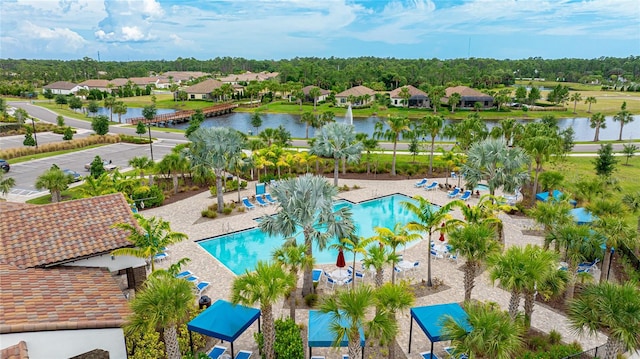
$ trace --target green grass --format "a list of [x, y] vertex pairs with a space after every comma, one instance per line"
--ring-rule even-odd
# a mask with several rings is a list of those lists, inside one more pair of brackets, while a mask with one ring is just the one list
[[96, 144], [90, 146], [79, 148], [43, 153], [26, 156], [18, 157], [11, 159], [11, 164], [25, 162], [38, 159], [51, 157], [65, 154], [70, 153], [82, 151], [107, 145], [110, 144]]

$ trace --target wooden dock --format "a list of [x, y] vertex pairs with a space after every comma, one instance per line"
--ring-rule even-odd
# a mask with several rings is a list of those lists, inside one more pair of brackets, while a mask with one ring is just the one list
[[[197, 112], [194, 110], [183, 110], [172, 113], [157, 115], [153, 119], [149, 120], [143, 117], [127, 118], [127, 123], [136, 125], [139, 121], [146, 125], [150, 124], [160, 126], [166, 126], [172, 124], [180, 123], [189, 121], [192, 115]], [[235, 104], [226, 103], [201, 109], [202, 112], [205, 117], [213, 117], [231, 113], [239, 105]]]

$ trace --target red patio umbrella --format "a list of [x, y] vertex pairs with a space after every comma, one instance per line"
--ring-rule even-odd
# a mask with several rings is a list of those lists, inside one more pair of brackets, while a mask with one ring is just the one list
[[[444, 233], [441, 228], [440, 236], [439, 237], [439, 241], [444, 242], [445, 240]], [[442, 223], [441, 227], [444, 228], [445, 224], [446, 223]]]
[[343, 250], [340, 247], [337, 259], [336, 265], [338, 268], [342, 268], [346, 266]]

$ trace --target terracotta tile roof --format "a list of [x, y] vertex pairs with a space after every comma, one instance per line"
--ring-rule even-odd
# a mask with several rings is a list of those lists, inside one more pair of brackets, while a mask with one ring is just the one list
[[77, 84], [65, 81], [59, 81], [43, 86], [44, 89], [54, 89], [67, 90], [71, 90], [75, 87], [78, 86]]
[[116, 78], [114, 79], [113, 79], [109, 82], [112, 84], [116, 87], [125, 86], [128, 81], [128, 79], [124, 78]]
[[85, 86], [91, 88], [107, 88], [107, 86], [109, 82], [108, 80], [100, 79], [88, 79], [90, 80], [86, 80], [79, 84], [81, 86]]
[[35, 205], [25, 203], [15, 202], [4, 201], [0, 201], [0, 212], [7, 210], [17, 210], [25, 208], [26, 207], [33, 206]]
[[0, 334], [55, 330], [117, 328], [122, 326], [129, 312], [127, 301], [115, 280], [106, 268], [70, 267], [63, 266], [44, 269], [34, 268], [23, 270], [7, 265], [0, 264], [0, 275], [2, 279], [0, 283]]
[[203, 94], [208, 94], [220, 87], [225, 83], [214, 79], [207, 79], [197, 84], [187, 87], [184, 91], [188, 93]]
[[413, 97], [414, 96], [423, 96], [427, 97], [429, 95], [423, 91], [411, 85], [408, 85], [397, 88], [390, 92], [390, 98], [401, 98], [400, 93], [402, 89], [406, 87], [409, 90], [409, 94]]
[[155, 84], [159, 78], [155, 77], [133, 77], [128, 79], [130, 80], [130, 81], [139, 86], [145, 86], [151, 84]]
[[133, 246], [127, 239], [129, 232], [111, 226], [116, 223], [125, 222], [137, 226], [137, 222], [133, 216], [130, 207], [121, 193], [102, 196], [44, 205], [27, 205], [20, 207], [0, 202], [0, 210], [3, 219], [0, 223], [0, 264], [8, 264], [23, 268], [47, 266], [108, 252], [118, 248]]
[[10, 346], [1, 350], [0, 351], [0, 359], [29, 359], [27, 347], [27, 343], [21, 340], [18, 344]]
[[356, 96], [368, 95], [372, 96], [375, 95], [375, 91], [367, 87], [363, 86], [356, 86], [342, 92], [338, 94], [336, 94], [336, 97], [347, 97], [351, 95]]
[[466, 86], [456, 86], [454, 87], [449, 87], [445, 89], [446, 97], [450, 97], [453, 93], [458, 93], [463, 97], [472, 97], [476, 98], [483, 97], [490, 98], [492, 97], [481, 92]]

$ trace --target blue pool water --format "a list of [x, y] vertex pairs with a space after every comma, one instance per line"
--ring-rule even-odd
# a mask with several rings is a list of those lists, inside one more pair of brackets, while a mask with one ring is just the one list
[[478, 184], [474, 189], [475, 192], [476, 190], [483, 191], [488, 191], [489, 189], [489, 187], [487, 185], [483, 184]]
[[[242, 274], [248, 269], [252, 270], [259, 260], [270, 260], [273, 251], [283, 244], [283, 236], [269, 236], [256, 227], [252, 229], [215, 237], [199, 242], [200, 246], [217, 259], [237, 275]], [[345, 201], [336, 202], [336, 208], [344, 206], [351, 207], [356, 228], [356, 235], [363, 237], [375, 236], [374, 227], [382, 227], [393, 228], [396, 222], [404, 224], [417, 219], [415, 215], [404, 208], [401, 203], [405, 201], [413, 201], [410, 197], [396, 194], [355, 204]], [[322, 251], [314, 247], [313, 254], [317, 264], [333, 263], [337, 257], [337, 250], [328, 248]], [[353, 261], [353, 254], [345, 253], [347, 262]], [[303, 243], [303, 237], [301, 233], [296, 237], [299, 244]], [[330, 240], [329, 245], [339, 241], [335, 238]]]

